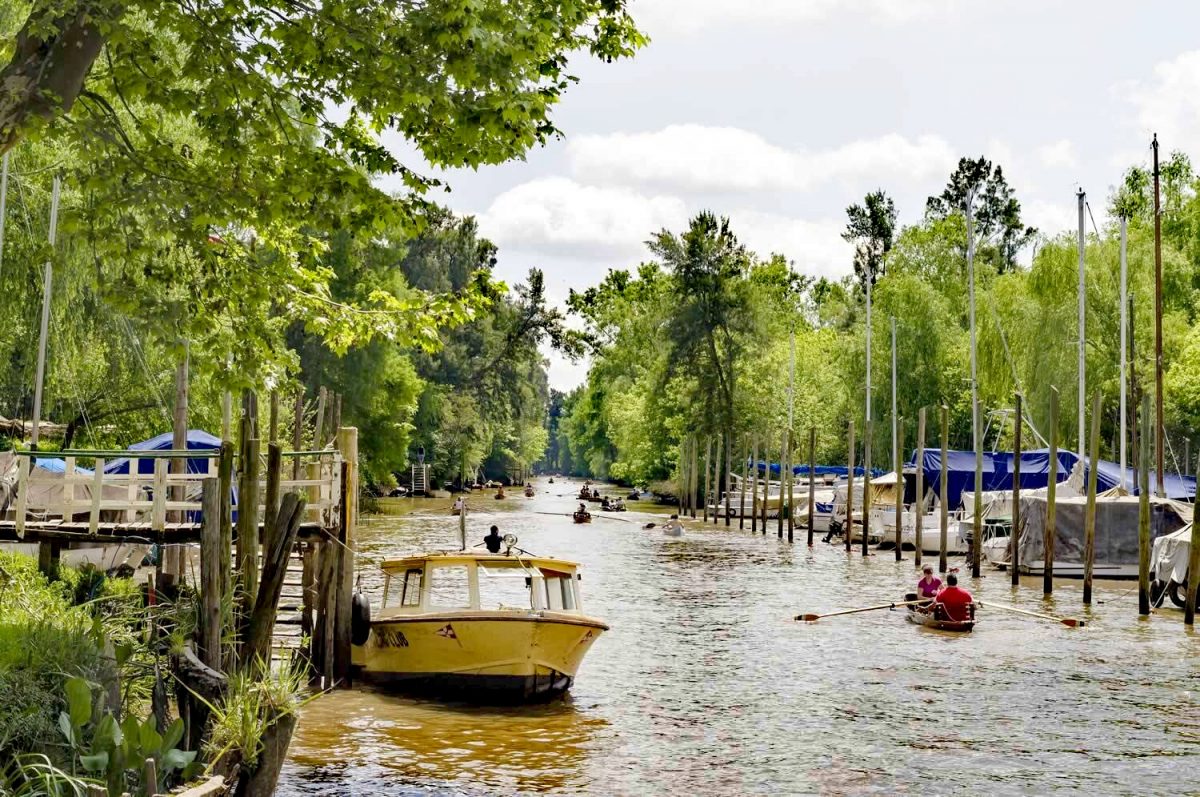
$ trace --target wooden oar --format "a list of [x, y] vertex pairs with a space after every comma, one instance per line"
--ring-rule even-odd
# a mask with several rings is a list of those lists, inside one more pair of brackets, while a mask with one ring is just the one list
[[1085, 621], [1080, 619], [1068, 617], [1062, 617], [1034, 612], [1003, 604], [988, 602], [976, 601], [977, 605], [1003, 609], [1017, 613], [1037, 618], [1056, 621], [1068, 627], [1084, 627]]
[[805, 614], [797, 615], [794, 620], [813, 622], [823, 618], [893, 608], [900, 606], [906, 606], [925, 602], [923, 599], [908, 601], [898, 602], [869, 607], [839, 611], [826, 614]]

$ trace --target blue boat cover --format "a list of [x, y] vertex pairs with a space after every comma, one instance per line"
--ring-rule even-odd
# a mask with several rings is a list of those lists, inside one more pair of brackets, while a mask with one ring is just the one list
[[[220, 439], [202, 430], [188, 430], [187, 435], [187, 450], [219, 449], [221, 445]], [[130, 445], [128, 450], [139, 451], [171, 450], [173, 443], [173, 433], [167, 432], [146, 440]], [[127, 457], [107, 462], [104, 469], [105, 473], [129, 473], [130, 461]], [[203, 458], [187, 459], [187, 473], [206, 473], [208, 466], [207, 459]], [[154, 459], [139, 459], [138, 473], [150, 474], [154, 473]]]
[[[975, 457], [972, 451], [951, 450], [947, 452], [947, 503], [952, 508], [960, 505], [963, 493], [974, 489]], [[1011, 490], [1013, 486], [1013, 470], [1014, 456], [1012, 452], [983, 452], [983, 491]], [[1022, 452], [1020, 482], [1023, 489], [1046, 488], [1051, 468], [1048, 448]], [[1195, 496], [1196, 478], [1167, 474], [1165, 481], [1167, 497], [1178, 500], [1192, 500]], [[941, 451], [926, 449], [922, 463], [925, 482], [939, 495], [941, 487]], [[1097, 490], [1102, 492], [1119, 486], [1121, 470], [1118, 464], [1101, 460], [1097, 468]], [[1057, 454], [1057, 482], [1065, 481], [1080, 458], [1074, 452], [1059, 450]], [[1127, 469], [1126, 485], [1132, 494], [1137, 494], [1133, 469]], [[915, 450], [905, 467], [917, 467]], [[1156, 484], [1155, 474], [1150, 473], [1150, 483], [1153, 488]], [[1085, 459], [1084, 475], [1086, 480], [1089, 475]]]
[[[815, 476], [832, 475], [839, 478], [848, 478], [849, 471], [848, 467], [842, 466], [817, 465], [813, 470]], [[764, 467], [769, 468], [769, 473], [777, 475], [781, 472], [781, 464], [774, 462], [756, 461], [753, 465], [759, 474], [763, 473]], [[793, 474], [807, 476], [810, 468], [806, 465], [797, 465], [792, 468]], [[888, 471], [873, 467], [872, 472], [873, 476], [880, 476]], [[866, 471], [860, 466], [856, 466], [855, 471], [856, 477], [862, 477]]]

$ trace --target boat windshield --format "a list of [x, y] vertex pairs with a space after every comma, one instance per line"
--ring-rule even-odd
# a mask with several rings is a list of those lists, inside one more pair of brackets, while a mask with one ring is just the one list
[[497, 565], [480, 563], [478, 568], [479, 608], [484, 609], [520, 609], [527, 610], [533, 608], [530, 572], [524, 568], [508, 565]]
[[470, 583], [469, 572], [467, 565], [439, 565], [428, 567], [428, 604], [430, 608], [443, 609], [471, 609]]
[[574, 611], [577, 607], [577, 602], [575, 590], [575, 580], [572, 574], [548, 570], [542, 570], [544, 584], [545, 606], [550, 611]]

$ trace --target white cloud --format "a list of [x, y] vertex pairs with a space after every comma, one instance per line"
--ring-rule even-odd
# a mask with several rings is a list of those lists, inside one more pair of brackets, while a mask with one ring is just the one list
[[1159, 62], [1154, 68], [1153, 79], [1146, 81], [1127, 81], [1114, 86], [1116, 93], [1135, 108], [1138, 129], [1148, 135], [1156, 131], [1166, 150], [1184, 149], [1200, 135], [1200, 49], [1183, 53], [1168, 61]]
[[948, 173], [955, 161], [955, 153], [946, 141], [938, 136], [926, 135], [911, 139], [896, 133], [857, 141], [832, 149], [816, 151], [792, 150], [770, 143], [758, 134], [739, 128], [681, 124], [650, 132], [578, 136], [567, 144], [573, 174], [585, 182], [608, 184], [642, 184], [664, 186], [687, 191], [717, 191], [808, 190], [825, 183], [869, 178], [874, 183], [888, 178], [912, 180]]
[[655, 231], [663, 227], [677, 227], [686, 222], [687, 211], [683, 200], [672, 196], [647, 196], [626, 188], [586, 186], [562, 177], [549, 177], [522, 183], [500, 194], [479, 218], [481, 233], [497, 243], [503, 251], [507, 248], [525, 251], [571, 253], [581, 249], [597, 258], [618, 256], [635, 257], [645, 252], [643, 242]]
[[1075, 168], [1079, 163], [1073, 142], [1068, 139], [1061, 139], [1052, 143], [1037, 148], [1036, 153], [1041, 163], [1048, 168]]
[[[1078, 224], [1077, 202], [1073, 196], [1064, 192], [1062, 199], [1054, 202], [1038, 199], [1022, 201], [1021, 212], [1023, 223], [1036, 227], [1040, 233], [1052, 238], [1063, 232], [1077, 230]], [[1086, 222], [1088, 231], [1092, 231], [1090, 220]], [[1102, 223], [1103, 219], [1097, 216], [1097, 224]], [[1098, 204], [1089, 197], [1093, 206]], [[1104, 203], [1099, 203], [1101, 210]]]
[[691, 33], [717, 26], [800, 23], [814, 23], [838, 17], [889, 24], [905, 23], [937, 13], [949, 11], [952, 7], [950, 0], [758, 0], [739, 2], [724, 0], [637, 0], [632, 7], [633, 18], [652, 35], [667, 33]]
[[777, 252], [793, 262], [796, 270], [809, 275], [837, 278], [851, 271], [853, 247], [841, 238], [844, 222], [827, 219], [813, 221], [753, 210], [738, 210], [730, 214], [733, 230], [747, 247], [764, 258]]

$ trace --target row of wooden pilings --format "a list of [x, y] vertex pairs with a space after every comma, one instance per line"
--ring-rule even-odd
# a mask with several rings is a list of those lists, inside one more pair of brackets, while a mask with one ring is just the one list
[[[750, 532], [768, 534], [771, 453], [778, 453], [780, 465], [780, 496], [775, 530], [779, 539], [794, 540], [795, 432], [789, 429], [778, 434], [779, 443], [773, 448], [774, 434], [743, 434], [734, 442], [730, 433], [705, 437], [702, 467], [700, 435], [688, 434], [680, 445], [677, 492], [680, 514], [696, 519], [698, 501], [703, 521], [731, 526], [733, 450], [738, 445], [743, 470], [738, 509], [738, 529], [745, 529], [747, 500], [750, 508]], [[1139, 501], [1139, 549], [1138, 614], [1149, 615], [1152, 607], [1150, 578], [1151, 524], [1149, 475], [1152, 432], [1149, 396], [1142, 397], [1137, 474]], [[1009, 573], [1013, 587], [1020, 585], [1020, 471], [1022, 447], [1023, 396], [1015, 394], [1014, 453]], [[1085, 606], [1093, 603], [1096, 519], [1097, 467], [1089, 466], [1087, 479], [1082, 600]], [[939, 571], [948, 571], [948, 527], [947, 467], [950, 413], [946, 404], [939, 407], [940, 420]], [[1043, 594], [1050, 597], [1054, 588], [1056, 478], [1047, 480], [1047, 514], [1043, 542]], [[982, 541], [982, 448], [977, 446], [972, 536], [968, 560], [973, 579], [981, 577]], [[1184, 621], [1190, 627], [1195, 621], [1200, 577], [1200, 525], [1193, 525]], [[847, 425], [848, 483], [844, 543], [847, 553], [852, 552], [856, 439], [853, 419]], [[862, 556], [870, 556], [869, 539], [872, 422], [867, 420], [864, 438]], [[815, 474], [816, 428], [808, 429], [807, 544], [814, 545]], [[1099, 462], [1101, 393], [1097, 391], [1093, 397], [1087, 462]], [[1058, 463], [1058, 390], [1051, 388], [1049, 459], [1055, 477]], [[904, 489], [896, 490], [894, 553], [896, 561], [903, 560], [901, 543]], [[919, 571], [923, 566], [923, 511], [914, 510], [914, 564]], [[893, 417], [895, 474], [902, 474], [903, 418]], [[917, 463], [924, 462], [926, 431], [926, 408], [919, 409], [917, 423]], [[923, 467], [915, 468], [918, 502], [925, 492]], [[758, 468], [760, 450], [766, 469], [759, 493]]]
[[[243, 394], [237, 456], [232, 441], [222, 443], [217, 477], [203, 480], [202, 525], [200, 533], [201, 661], [215, 670], [222, 669], [220, 640], [230, 625], [229, 606], [238, 607], [236, 629], [246, 655], [271, 658], [279, 603], [291, 558], [298, 548], [302, 560], [299, 655], [315, 681], [325, 686], [349, 685], [351, 668], [351, 636], [354, 577], [354, 533], [358, 510], [358, 429], [340, 426], [340, 402], [327, 401], [322, 387], [313, 428], [313, 450], [285, 452], [293, 460], [289, 479], [285, 474], [283, 447], [279, 441], [279, 395], [272, 393], [265, 477], [259, 472], [262, 464], [256, 395], [249, 391]], [[318, 498], [317, 487], [302, 483], [322, 481], [323, 463], [319, 460], [305, 469], [300, 460], [306, 456], [322, 457], [338, 453], [336, 517], [308, 524], [302, 538], [301, 531], [307, 502]], [[296, 400], [292, 442], [297, 450], [307, 442], [303, 395]], [[230, 497], [235, 475], [239, 508], [264, 506], [261, 519], [256, 511], [238, 511], [235, 522]], [[281, 496], [281, 483], [301, 482], [293, 491]], [[265, 497], [257, 493], [265, 480]]]

